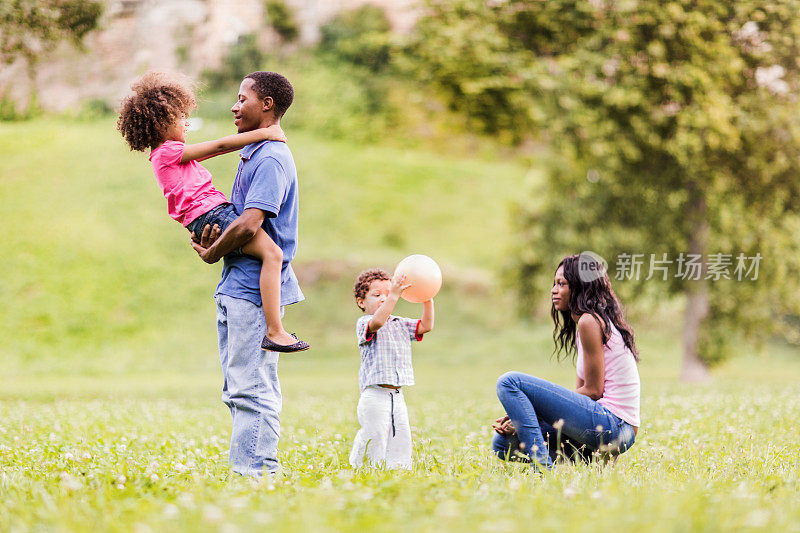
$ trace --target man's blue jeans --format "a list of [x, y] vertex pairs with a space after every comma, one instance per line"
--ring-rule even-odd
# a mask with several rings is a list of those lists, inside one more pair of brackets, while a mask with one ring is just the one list
[[513, 458], [518, 451], [547, 469], [556, 461], [558, 450], [556, 446], [561, 445], [567, 459], [588, 461], [596, 451], [612, 454], [621, 454], [633, 445], [635, 438], [632, 426], [617, 417], [600, 404], [588, 397], [542, 379], [519, 372], [508, 372], [497, 380], [497, 395], [516, 430], [516, 436], [495, 435], [492, 445], [496, 454], [502, 458]]
[[233, 419], [229, 463], [234, 471], [245, 476], [259, 476], [265, 472], [274, 472], [278, 469], [277, 448], [280, 435], [280, 414], [282, 406], [282, 397], [277, 371], [278, 353], [261, 350], [260, 345], [266, 330], [266, 324], [262, 308], [247, 300], [219, 294], [216, 298], [217, 306], [217, 322], [220, 358], [224, 381], [223, 385], [222, 400], [229, 408]]

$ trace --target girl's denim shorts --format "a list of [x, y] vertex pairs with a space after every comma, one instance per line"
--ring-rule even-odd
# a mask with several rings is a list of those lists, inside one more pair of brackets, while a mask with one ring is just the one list
[[187, 227], [187, 230], [194, 233], [199, 237], [202, 232], [205, 225], [212, 225], [217, 224], [223, 232], [238, 216], [234, 205], [230, 203], [223, 203], [218, 206], [194, 219]]
[[[239, 215], [236, 211], [235, 206], [231, 203], [224, 203], [201, 215], [195, 219], [186, 227], [188, 231], [193, 232], [199, 237], [207, 224], [212, 226], [217, 223], [222, 233]], [[242, 250], [236, 250], [228, 255], [236, 254], [240, 254]]]

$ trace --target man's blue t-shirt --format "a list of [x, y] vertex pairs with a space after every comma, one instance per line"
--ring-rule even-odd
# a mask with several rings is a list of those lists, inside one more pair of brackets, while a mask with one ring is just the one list
[[[246, 209], [257, 208], [267, 212], [262, 228], [283, 251], [283, 263], [281, 275], [281, 305], [287, 305], [302, 301], [304, 297], [290, 263], [296, 254], [298, 237], [298, 189], [297, 174], [292, 155], [286, 143], [280, 142], [263, 141], [245, 146], [240, 153], [241, 158], [230, 199], [240, 214]], [[221, 280], [215, 293], [248, 300], [260, 306], [262, 302], [259, 289], [261, 261], [256, 258], [245, 255], [225, 256]]]

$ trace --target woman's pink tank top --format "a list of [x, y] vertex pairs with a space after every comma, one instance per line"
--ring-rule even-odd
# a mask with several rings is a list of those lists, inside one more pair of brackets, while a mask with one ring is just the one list
[[[619, 418], [636, 427], [640, 426], [640, 401], [641, 385], [636, 361], [631, 351], [625, 346], [622, 336], [613, 324], [611, 324], [611, 336], [603, 346], [604, 358], [604, 389], [603, 396], [597, 401]], [[576, 341], [577, 353], [576, 368], [578, 377], [584, 380], [583, 350], [579, 336], [576, 331]]]

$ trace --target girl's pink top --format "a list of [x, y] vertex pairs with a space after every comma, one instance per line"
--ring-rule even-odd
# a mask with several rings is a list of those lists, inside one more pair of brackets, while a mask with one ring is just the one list
[[166, 141], [151, 152], [149, 159], [152, 164], [157, 181], [167, 201], [169, 215], [184, 226], [188, 226], [197, 217], [228, 201], [225, 195], [214, 188], [210, 172], [197, 162], [193, 160], [181, 164], [181, 158], [186, 144], [178, 141]]
[[[611, 324], [611, 336], [603, 346], [604, 360], [604, 389], [603, 396], [597, 401], [619, 418], [636, 427], [640, 426], [640, 397], [641, 385], [636, 361], [632, 353], [624, 343], [622, 336], [613, 324]], [[577, 360], [576, 364], [578, 377], [584, 380], [584, 368], [583, 351], [579, 336], [576, 331]]]

